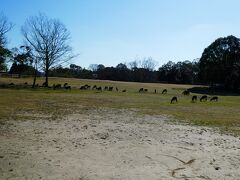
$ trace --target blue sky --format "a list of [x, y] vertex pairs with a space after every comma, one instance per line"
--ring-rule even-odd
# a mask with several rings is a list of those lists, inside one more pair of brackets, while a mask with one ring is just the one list
[[2, 0], [0, 10], [7, 16], [9, 20], [15, 24], [14, 28], [8, 35], [9, 47], [20, 46], [23, 40], [20, 30], [27, 17], [36, 15], [40, 12], [52, 18], [58, 18], [64, 23], [70, 32], [72, 39], [71, 44], [75, 53], [80, 55], [72, 62], [84, 67], [88, 68], [90, 64], [103, 64], [107, 66], [115, 66], [121, 62], [128, 62], [134, 60], [136, 57], [141, 58], [150, 56], [161, 65], [170, 60], [175, 61], [192, 60], [200, 57], [205, 47], [206, 47], [217, 38], [229, 35], [234, 35], [240, 38], [240, 1], [236, 0], [138, 0]]

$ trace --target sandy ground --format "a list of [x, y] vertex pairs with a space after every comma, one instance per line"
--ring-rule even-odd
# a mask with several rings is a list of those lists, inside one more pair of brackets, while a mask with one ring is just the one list
[[222, 135], [217, 132], [207, 128], [184, 125], [177, 125], [169, 123], [170, 117], [141, 115], [133, 111], [123, 110], [105, 109], [91, 110], [84, 113], [69, 115], [61, 119], [51, 121], [39, 116], [39, 120], [15, 121], [8, 121], [0, 126], [0, 179], [78, 179], [82, 180], [117, 179], [137, 180], [178, 179], [240, 179], [240, 139], [232, 136]]

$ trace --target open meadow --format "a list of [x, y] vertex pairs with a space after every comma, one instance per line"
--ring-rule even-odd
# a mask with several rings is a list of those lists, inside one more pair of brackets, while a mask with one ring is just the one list
[[[199, 98], [204, 94], [192, 94], [188, 96], [181, 94], [185, 90], [196, 86], [191, 85], [125, 82], [58, 78], [50, 78], [50, 86], [67, 83], [71, 86], [71, 90], [67, 89], [38, 88], [34, 89], [23, 83], [31, 84], [32, 78], [0, 78], [0, 140], [0, 175], [5, 178], [20, 179], [31, 178], [36, 179], [49, 177], [55, 179], [61, 178], [86, 179], [188, 179], [225, 179], [235, 179], [240, 177], [239, 171], [240, 167], [240, 96], [233, 94], [228, 95], [224, 94], [218, 95], [218, 102], [200, 102]], [[104, 87], [113, 87], [113, 91], [105, 91], [91, 90], [94, 85]], [[78, 89], [85, 84], [91, 85], [91, 89], [83, 90]], [[179, 99], [177, 103], [169, 103], [174, 95]], [[190, 102], [193, 95], [199, 96], [197, 102]], [[39, 78], [36, 83], [42, 84], [45, 79]], [[147, 89], [147, 92], [138, 92], [140, 88]], [[8, 85], [13, 82], [12, 87], [6, 87], [2, 84]], [[162, 94], [163, 89], [167, 89], [167, 94]], [[216, 95], [212, 94], [208, 98]]]
[[[224, 131], [235, 135], [240, 134], [240, 95], [219, 95], [219, 102], [199, 102], [199, 98], [205, 94], [192, 94], [189, 96], [182, 95], [182, 91], [196, 86], [190, 85], [162, 84], [152, 83], [119, 82], [111, 81], [91, 80], [63, 78], [50, 78], [50, 87], [54, 84], [62, 84], [67, 83], [73, 87], [71, 91], [63, 89], [54, 90], [51, 88], [38, 88], [33, 90], [30, 88], [25, 88], [15, 89], [17, 88], [0, 89], [0, 97], [1, 101], [0, 108], [0, 119], [5, 120], [14, 116], [15, 119], [20, 119], [33, 118], [35, 114], [47, 114], [53, 118], [59, 116], [60, 118], [68, 113], [81, 112], [86, 108], [95, 108], [104, 107], [120, 109], [136, 109], [140, 114], [159, 115], [168, 115], [177, 121], [182, 121], [199, 125], [204, 125], [219, 128]], [[32, 79], [26, 78], [19, 79], [17, 78], [0, 78], [0, 84], [7, 84], [12, 83], [17, 84], [32, 83]], [[108, 91], [86, 90], [79, 90], [79, 88], [88, 83], [92, 88], [94, 85], [103, 87], [110, 86], [114, 87], [112, 92]], [[177, 96], [179, 102], [175, 104], [171, 104], [170, 101], [173, 96]], [[198, 101], [192, 104], [191, 99], [192, 95], [198, 95]], [[148, 92], [139, 93], [139, 88], [144, 88], [148, 89]], [[43, 83], [45, 79], [41, 78], [36, 81], [39, 85]], [[164, 88], [169, 91], [165, 94], [161, 94]], [[115, 89], [115, 87], [119, 88], [118, 93]], [[154, 92], [155, 88], [157, 91], [156, 95]], [[126, 90], [126, 92], [122, 92], [122, 90]]]

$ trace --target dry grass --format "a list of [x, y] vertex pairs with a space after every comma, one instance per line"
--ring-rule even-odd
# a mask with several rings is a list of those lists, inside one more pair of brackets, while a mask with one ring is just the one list
[[[19, 89], [0, 89], [0, 118], [2, 122], [7, 119], [11, 118], [18, 119], [25, 119], [27, 118], [36, 119], [40, 117], [47, 117], [51, 119], [56, 119], [70, 113], [76, 112], [83, 113], [86, 108], [94, 108], [103, 107], [135, 109], [140, 113], [149, 114], [164, 114], [173, 116], [175, 120], [187, 122], [199, 125], [204, 125], [219, 128], [225, 132], [232, 133], [236, 135], [240, 134], [240, 96], [219, 96], [219, 102], [191, 103], [191, 96], [184, 96], [181, 94], [184, 89], [191, 88], [191, 85], [160, 84], [148, 83], [116, 82], [112, 81], [86, 80], [58, 78], [50, 78], [50, 85], [57, 83], [61, 83], [62, 84], [66, 82], [74, 88], [70, 91], [64, 90], [56, 90], [40, 88], [33, 90], [31, 88]], [[77, 89], [84, 84], [103, 86], [111, 86], [118, 87], [119, 91], [107, 92], [105, 91], [100, 93], [90, 90], [86, 91]], [[4, 83], [8, 84], [12, 82], [16, 84], [22, 84], [27, 81], [30, 84], [32, 80], [27, 78], [23, 79], [0, 78], [0, 84]], [[178, 96], [179, 102], [176, 104], [170, 104], [170, 100], [172, 96]], [[138, 88], [148, 88], [148, 93], [138, 93]], [[164, 88], [168, 89], [168, 93], [162, 96], [161, 92]], [[39, 78], [36, 83], [42, 84], [43, 79]], [[124, 89], [128, 91], [125, 93], [119, 92]], [[154, 89], [157, 89], [158, 94], [154, 94]]]

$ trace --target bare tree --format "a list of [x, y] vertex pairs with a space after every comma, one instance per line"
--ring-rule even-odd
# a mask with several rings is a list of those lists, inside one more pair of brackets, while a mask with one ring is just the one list
[[133, 70], [138, 68], [142, 68], [147, 69], [151, 71], [153, 71], [156, 67], [158, 63], [154, 60], [153, 61], [152, 57], [144, 58], [140, 59], [142, 58], [136, 57], [135, 60], [128, 63], [129, 68]]
[[98, 68], [98, 64], [90, 64], [88, 69], [94, 72], [96, 72]]
[[47, 88], [48, 84], [49, 69], [57, 65], [61, 65], [66, 63], [73, 58], [72, 53], [72, 49], [69, 45], [70, 37], [70, 33], [66, 28], [59, 20], [55, 19], [51, 19], [41, 13], [37, 16], [31, 17], [27, 19], [25, 23], [22, 27], [22, 33], [27, 44], [27, 45], [31, 47], [33, 56], [38, 62], [42, 68], [45, 73], [45, 85]]
[[0, 46], [4, 46], [6, 43], [6, 36], [5, 38], [6, 33], [10, 31], [12, 29], [13, 25], [11, 22], [9, 22], [8, 18], [2, 14], [0, 14]]
[[139, 64], [139, 60], [135, 59], [135, 60], [128, 63], [129, 68], [132, 70], [136, 69], [137, 67], [138, 69]]
[[7, 57], [8, 58], [11, 54], [11, 51], [9, 50], [5, 47], [7, 39], [6, 41], [6, 33], [10, 31], [12, 29], [13, 25], [13, 24], [8, 21], [7, 17], [0, 13], [0, 71], [5, 71], [7, 70], [7, 66], [5, 62]]
[[156, 68], [157, 64], [157, 62], [156, 61], [151, 58], [153, 57], [149, 57], [147, 58], [143, 58], [141, 61], [141, 67], [145, 69], [147, 69], [151, 71], [152, 71]]

